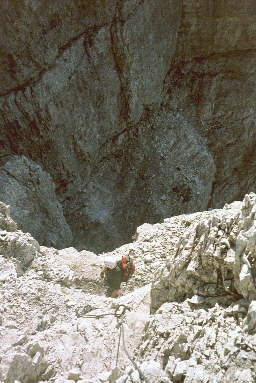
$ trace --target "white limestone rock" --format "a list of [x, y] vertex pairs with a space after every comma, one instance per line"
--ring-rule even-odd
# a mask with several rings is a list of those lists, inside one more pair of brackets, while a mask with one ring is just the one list
[[15, 266], [11, 261], [7, 259], [2, 256], [0, 256], [0, 283], [4, 283], [8, 281], [9, 282], [16, 279], [17, 277], [17, 272]]
[[250, 304], [248, 310], [245, 320], [245, 330], [248, 331], [256, 330], [256, 302], [254, 299]]
[[13, 220], [10, 215], [10, 205], [7, 205], [2, 202], [0, 202], [0, 228], [1, 230], [12, 231], [16, 231], [17, 229], [17, 225]]
[[[32, 237], [19, 231], [1, 231], [0, 291], [0, 380], [6, 383], [37, 381], [95, 383], [130, 383], [140, 381], [141, 372], [149, 382], [178, 382], [195, 383], [240, 381], [254, 383], [256, 374], [255, 366], [256, 358], [255, 311], [253, 261], [255, 244], [253, 214], [256, 198], [252, 194], [234, 209], [230, 208], [171, 218], [153, 228], [149, 241], [139, 240], [108, 253], [113, 255], [130, 254], [136, 263], [136, 273], [122, 289], [122, 295], [117, 299], [105, 298], [99, 275], [103, 257], [86, 251], [80, 252], [73, 248], [64, 249], [60, 251], [53, 248], [39, 247]], [[248, 265], [248, 284], [240, 278], [244, 265]], [[120, 338], [118, 361], [117, 354], [121, 325], [123, 330], [125, 342]], [[149, 265], [143, 261], [147, 255], [153, 260]], [[22, 267], [22, 273], [17, 272], [18, 262]], [[137, 369], [130, 359], [136, 360]]]
[[40, 249], [38, 242], [28, 233], [22, 233], [21, 231], [13, 232], [2, 231], [0, 233], [0, 252], [5, 258], [9, 259], [13, 259], [18, 267], [18, 271], [21, 272], [31, 263], [38, 253]]

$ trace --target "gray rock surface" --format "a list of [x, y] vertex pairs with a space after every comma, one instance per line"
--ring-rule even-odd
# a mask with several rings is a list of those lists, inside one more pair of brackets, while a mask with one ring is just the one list
[[[255, 36], [256, 7], [254, 0], [205, 1], [177, 0], [115, 0], [103, 1], [47, 0], [22, 0], [14, 3], [2, 1], [0, 5], [0, 33], [1, 37], [0, 75], [0, 162], [3, 166], [11, 155], [23, 155], [32, 160], [52, 177], [67, 222], [73, 233], [76, 245], [96, 252], [110, 250], [130, 239], [137, 226], [145, 222], [155, 223], [174, 215], [222, 207], [224, 203], [242, 198], [245, 193], [256, 190], [254, 173], [255, 167]], [[62, 243], [62, 234], [54, 230]], [[38, 233], [31, 232], [39, 240]]]
[[72, 240], [72, 233], [64, 217], [62, 207], [57, 198], [55, 191], [55, 186], [50, 175], [45, 172], [40, 166], [31, 160], [23, 156], [14, 156], [5, 163], [0, 169], [0, 200], [9, 205], [11, 214], [15, 221], [23, 231], [27, 231], [33, 235], [41, 244], [63, 248], [67, 246]]

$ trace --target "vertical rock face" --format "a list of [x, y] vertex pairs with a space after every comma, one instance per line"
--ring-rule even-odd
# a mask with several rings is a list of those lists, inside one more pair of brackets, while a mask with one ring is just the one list
[[[165, 0], [158, 4], [154, 0], [74, 1], [24, 0], [17, 2], [5, 2], [1, 3], [1, 32], [0, 109], [0, 165], [4, 166], [12, 155], [23, 155], [32, 160], [51, 176], [56, 186], [56, 192], [67, 222], [73, 232], [75, 244], [95, 250], [111, 248], [127, 240], [138, 225], [146, 221], [155, 222], [167, 216], [201, 210], [211, 206], [219, 206], [255, 188], [253, 174], [255, 133], [254, 125], [255, 31], [256, 8], [253, 0], [225, 2], [180, 0]], [[47, 239], [38, 237], [45, 244], [50, 244]]]
[[196, 6], [193, 1], [183, 1], [183, 15], [177, 43], [177, 55], [171, 67], [166, 85], [169, 96], [167, 102], [175, 106], [194, 125], [201, 136], [205, 138], [208, 149], [213, 155], [216, 171], [214, 182], [212, 186], [212, 195], [208, 206], [221, 207], [224, 201], [229, 202], [241, 198], [241, 193], [255, 189], [255, 182], [252, 174], [255, 162], [255, 154], [253, 148], [255, 144], [254, 111], [255, 89], [255, 37], [256, 5], [254, 1], [247, 0], [242, 3], [238, 1], [198, 1]]

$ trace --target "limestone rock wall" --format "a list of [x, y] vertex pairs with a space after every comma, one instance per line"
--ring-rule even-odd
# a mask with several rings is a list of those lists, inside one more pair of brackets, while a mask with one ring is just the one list
[[[67, 222], [73, 233], [74, 243], [80, 247], [99, 251], [106, 250], [128, 241], [138, 225], [146, 221], [153, 223], [172, 215], [218, 207], [240, 197], [246, 192], [255, 190], [254, 172], [255, 156], [254, 102], [255, 98], [255, 33], [256, 10], [254, 1], [166, 0], [157, 3], [153, 0], [69, 1], [1, 1], [0, 110], [0, 165], [4, 166], [12, 155], [25, 155], [53, 177], [57, 196]], [[40, 243], [51, 245], [47, 237], [38, 235]], [[3, 202], [10, 203], [8, 195], [0, 195]]]
[[[145, 330], [140, 346], [135, 354], [137, 359], [137, 368], [129, 369], [116, 381], [120, 383], [144, 380], [160, 382], [184, 382], [188, 383], [225, 382], [254, 382], [256, 377], [255, 362], [255, 324], [255, 299], [256, 295], [255, 270], [255, 194], [249, 194], [240, 202], [234, 202], [223, 209], [171, 218], [163, 224], [150, 226], [143, 225], [138, 231], [137, 245], [141, 247], [146, 244], [151, 246], [151, 255], [154, 260], [150, 269], [153, 282], [151, 290], [151, 316]], [[157, 264], [156, 249], [161, 251], [161, 245], [166, 247], [166, 260]], [[167, 228], [174, 241], [167, 240]], [[148, 255], [143, 258], [146, 265]], [[177, 229], [179, 241], [175, 236]], [[150, 272], [145, 265], [144, 270]]]

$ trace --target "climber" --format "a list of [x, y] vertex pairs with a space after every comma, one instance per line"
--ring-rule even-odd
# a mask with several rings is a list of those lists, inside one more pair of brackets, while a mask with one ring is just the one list
[[113, 298], [117, 298], [120, 293], [120, 287], [122, 282], [127, 282], [135, 270], [134, 264], [130, 255], [129, 255], [116, 258], [118, 257], [111, 256], [105, 257], [104, 262], [104, 266], [100, 274], [101, 278], [103, 278], [106, 283], [108, 287], [107, 295]]

